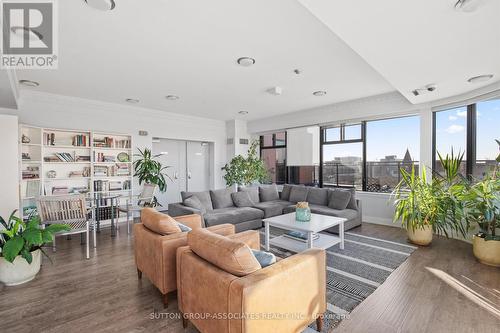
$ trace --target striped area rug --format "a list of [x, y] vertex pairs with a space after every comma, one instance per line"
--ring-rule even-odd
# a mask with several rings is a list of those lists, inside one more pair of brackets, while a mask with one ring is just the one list
[[[338, 244], [326, 250], [327, 280], [327, 312], [325, 318], [323, 332], [329, 332], [339, 324], [341, 320], [347, 317], [352, 310], [378, 288], [395, 269], [405, 261], [417, 247], [392, 241], [359, 235], [346, 231], [344, 251], [340, 249]], [[295, 253], [272, 245], [270, 251], [280, 258], [285, 258]], [[270, 228], [271, 238], [282, 234], [287, 231], [272, 227]], [[264, 239], [264, 229], [260, 229], [262, 246]], [[311, 328], [315, 328], [315, 324], [311, 324]]]

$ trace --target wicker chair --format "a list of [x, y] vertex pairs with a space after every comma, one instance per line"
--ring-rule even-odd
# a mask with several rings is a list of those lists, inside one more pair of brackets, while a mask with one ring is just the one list
[[[55, 196], [48, 196], [40, 197], [37, 201], [37, 207], [41, 219], [41, 223], [45, 225], [56, 224], [68, 224], [71, 228], [71, 230], [57, 233], [56, 236], [79, 234], [86, 233], [86, 258], [89, 259], [89, 237], [90, 223], [87, 212], [85, 196], [80, 194], [75, 195]], [[94, 248], [96, 245], [96, 229], [94, 224], [93, 228]], [[53, 238], [53, 250], [56, 251], [56, 237]]]
[[[134, 217], [133, 214], [135, 212], [140, 212], [143, 208], [147, 206], [151, 206], [154, 198], [154, 194], [157, 187], [157, 185], [153, 184], [144, 184], [142, 191], [139, 195], [131, 196], [127, 198], [126, 204], [118, 207], [119, 212], [125, 212], [127, 215], [127, 233], [130, 234], [130, 216], [132, 212], [132, 221]], [[137, 197], [137, 203], [135, 204], [132, 202], [134, 197]]]

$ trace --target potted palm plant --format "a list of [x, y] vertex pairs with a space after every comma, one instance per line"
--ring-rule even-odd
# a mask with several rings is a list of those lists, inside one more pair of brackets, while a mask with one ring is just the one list
[[246, 186], [256, 182], [262, 182], [268, 180], [268, 173], [263, 161], [258, 157], [257, 150], [259, 142], [258, 140], [254, 140], [248, 150], [247, 157], [244, 157], [240, 155], [236, 156], [227, 164], [222, 168], [226, 172], [224, 178], [228, 187], [235, 185]]
[[[139, 153], [134, 156], [140, 157], [134, 161], [134, 176], [138, 177], [139, 185], [142, 185], [142, 183], [153, 184], [157, 186], [160, 192], [165, 192], [167, 188], [166, 178], [171, 179], [165, 172], [166, 169], [170, 168], [170, 166], [164, 166], [156, 159], [161, 155], [152, 155], [151, 149], [145, 148], [144, 150], [138, 149]], [[152, 202], [152, 206], [158, 206], [159, 204], [155, 195]]]
[[40, 269], [41, 263], [41, 253], [44, 253], [42, 246], [52, 241], [55, 233], [70, 230], [69, 226], [65, 224], [53, 224], [46, 227], [42, 228], [40, 224], [40, 220], [38, 216], [32, 216], [26, 223], [16, 216], [16, 210], [10, 216], [7, 221], [0, 217], [0, 223], [3, 228], [0, 232], [0, 281], [8, 286], [21, 284], [30, 281], [36, 276]]

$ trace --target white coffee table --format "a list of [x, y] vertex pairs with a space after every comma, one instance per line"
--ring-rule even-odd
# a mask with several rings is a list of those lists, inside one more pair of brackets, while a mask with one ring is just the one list
[[[271, 244], [294, 252], [301, 252], [307, 249], [316, 248], [326, 249], [336, 244], [340, 243], [340, 248], [344, 250], [344, 223], [348, 219], [316, 214], [311, 214], [311, 222], [300, 222], [295, 220], [295, 213], [291, 213], [265, 219], [263, 221], [265, 225], [265, 248], [268, 252]], [[308, 234], [307, 242], [300, 241], [283, 235], [274, 238], [270, 238], [270, 226], [274, 226], [282, 229], [299, 231]], [[339, 227], [339, 236], [320, 234], [319, 232], [338, 225]], [[319, 239], [312, 239], [315, 232], [319, 235]]]

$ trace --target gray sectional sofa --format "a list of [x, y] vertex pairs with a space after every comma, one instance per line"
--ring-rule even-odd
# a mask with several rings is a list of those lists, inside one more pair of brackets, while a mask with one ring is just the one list
[[[249, 187], [239, 188], [237, 193], [231, 188], [199, 192], [181, 192], [183, 203], [169, 204], [168, 211], [172, 217], [189, 214], [200, 214], [203, 218], [206, 226], [210, 226], [227, 223], [234, 224], [237, 232], [258, 228], [262, 227], [262, 219], [294, 212], [296, 203], [300, 201], [307, 201], [312, 213], [346, 218], [345, 231], [361, 225], [362, 215], [360, 202], [355, 197], [355, 189], [333, 189], [317, 188], [286, 184], [280, 193], [275, 185], [267, 185], [256, 187]], [[338, 233], [338, 226], [327, 230], [334, 233]]]

